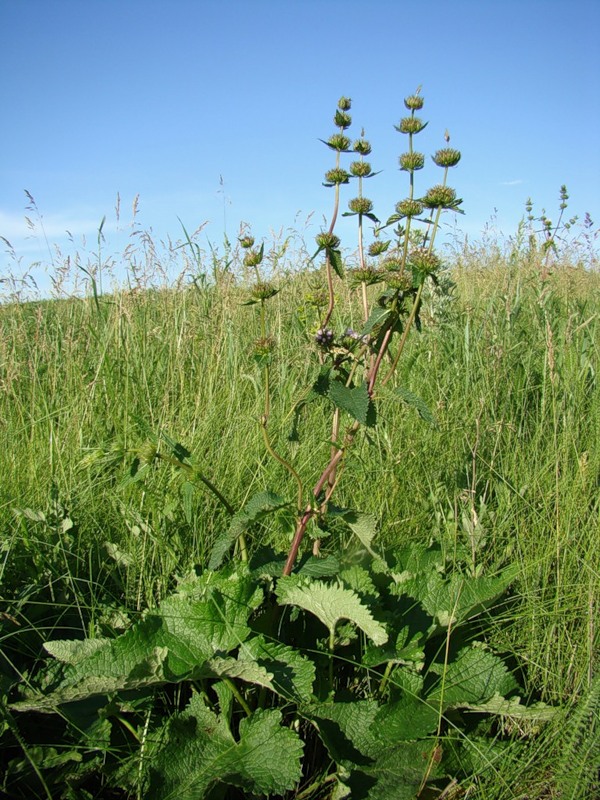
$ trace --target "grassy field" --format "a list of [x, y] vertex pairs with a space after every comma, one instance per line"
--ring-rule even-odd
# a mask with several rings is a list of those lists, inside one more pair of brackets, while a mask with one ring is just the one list
[[[600, 484], [600, 273], [557, 259], [546, 276], [536, 258], [490, 245], [453, 252], [446, 277], [455, 283], [449, 295], [429, 295], [422, 309], [422, 330], [410, 338], [395, 381], [423, 400], [435, 417], [434, 426], [421, 419], [413, 407], [384, 396], [379, 413], [382, 424], [357, 441], [342, 476], [336, 501], [376, 515], [379, 547], [415, 542], [437, 543], [449, 554], [459, 543], [467, 546], [474, 575], [513, 563], [519, 568], [508, 598], [489, 620], [488, 640], [520, 676], [527, 698], [555, 706], [561, 711], [536, 735], [514, 722], [511, 735], [528, 741], [521, 754], [495, 763], [493, 779], [465, 780], [457, 790], [471, 797], [592, 798], [598, 792], [599, 724]], [[293, 498], [296, 486], [287, 471], [266, 453], [258, 419], [261, 413], [261, 378], [251, 356], [260, 328], [254, 308], [244, 306], [243, 280], [221, 271], [210, 281], [170, 288], [121, 291], [102, 296], [4, 304], [0, 309], [0, 611], [2, 619], [0, 680], [7, 699], [36, 672], [44, 640], [115, 635], [137, 612], [154, 607], [172, 591], [178, 577], [205, 569], [214, 540], [229, 522], [223, 506], [205, 484], [188, 480], [176, 464], [145, 457], [163, 441], [181, 443], [202, 473], [237, 510], [256, 492], [268, 489]], [[315, 268], [274, 274], [280, 293], [269, 303], [269, 325], [279, 343], [272, 369], [271, 439], [310, 486], [329, 451], [329, 422], [320, 406], [310, 407], [298, 418], [300, 442], [291, 441], [295, 406], [315, 378], [313, 335], [319, 319], [310, 302], [321, 277]], [[4, 790], [45, 798], [35, 771], [53, 767], [39, 755], [43, 742], [3, 703]], [[271, 520], [254, 529], [247, 542], [251, 552], [262, 544], [285, 552], [290, 536], [281, 520]], [[357, 293], [342, 291], [333, 328], [361, 322]], [[322, 542], [325, 555], [341, 547], [334, 534]]]

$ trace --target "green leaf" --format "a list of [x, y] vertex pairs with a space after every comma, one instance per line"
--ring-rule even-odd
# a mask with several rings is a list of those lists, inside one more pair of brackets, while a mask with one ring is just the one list
[[388, 572], [388, 566], [381, 557], [373, 550], [371, 546], [377, 532], [377, 521], [374, 515], [349, 508], [338, 507], [332, 504], [328, 510], [328, 515], [341, 518], [345, 522], [360, 541], [363, 546], [375, 561], [382, 572]]
[[379, 707], [375, 701], [367, 700], [348, 703], [324, 703], [302, 710], [303, 714], [313, 721], [332, 759], [343, 767], [342, 780], [351, 790], [352, 800], [414, 800], [426, 772], [431, 764], [430, 778], [435, 778], [438, 771], [435, 759], [431, 758], [434, 753], [435, 741], [393, 741], [382, 737]]
[[408, 571], [397, 577], [397, 592], [406, 594], [419, 602], [424, 610], [442, 627], [461, 623], [490, 606], [496, 599], [502, 595], [515, 576], [516, 567], [508, 567], [497, 577], [474, 577], [454, 571], [448, 579], [438, 571], [424, 572], [413, 575]]
[[372, 727], [380, 707], [374, 700], [357, 700], [353, 702], [327, 702], [301, 709], [303, 715], [314, 723], [332, 759], [347, 769], [351, 769], [359, 765], [367, 765], [373, 762], [380, 747]]
[[154, 756], [149, 766], [150, 784], [149, 795], [157, 800], [171, 799], [190, 800], [207, 796], [211, 788], [219, 782], [240, 788], [249, 794], [260, 795], [281, 794], [293, 790], [301, 776], [301, 760], [303, 744], [296, 733], [282, 726], [282, 714], [277, 710], [257, 709], [251, 717], [241, 721], [239, 727], [239, 742], [235, 741], [225, 720], [208, 709], [196, 694], [185, 711], [171, 719], [165, 729], [164, 744]]
[[447, 664], [431, 664], [431, 671], [443, 677], [436, 687], [428, 696], [428, 701], [432, 703], [442, 703], [444, 709], [451, 707], [459, 707], [466, 704], [482, 704], [499, 694], [503, 697], [515, 690], [518, 686], [517, 682], [501, 659], [481, 646], [476, 644], [471, 647], [462, 649], [455, 660]]
[[431, 425], [437, 428], [437, 422], [432, 412], [422, 399], [404, 387], [397, 387], [395, 391], [407, 404], [415, 408], [419, 414], [420, 417]]
[[36, 693], [12, 705], [17, 710], [52, 710], [56, 705], [98, 695], [221, 674], [215, 667], [214, 659], [222, 658], [237, 648], [251, 633], [248, 623], [249, 617], [262, 601], [262, 592], [245, 570], [216, 576], [210, 572], [187, 584], [179, 594], [172, 595], [124, 633], [114, 639], [102, 639], [96, 644], [61, 641], [47, 643], [46, 649], [65, 664], [61, 678], [47, 694]]
[[251, 525], [276, 511], [289, 505], [285, 499], [276, 494], [268, 491], [255, 494], [248, 502], [241, 511], [235, 514], [227, 531], [218, 536], [213, 547], [207, 569], [214, 571], [220, 567], [226, 555], [237, 540]]
[[366, 382], [356, 387], [347, 387], [340, 381], [335, 380], [330, 382], [328, 396], [335, 406], [347, 412], [355, 419], [363, 425], [367, 424], [370, 401]]
[[331, 585], [316, 581], [299, 580], [296, 576], [280, 578], [276, 590], [279, 605], [289, 604], [298, 606], [315, 615], [327, 628], [332, 636], [340, 619], [347, 619], [356, 625], [377, 644], [384, 644], [389, 637], [382, 624], [374, 620], [368, 607], [362, 604], [358, 596], [353, 592], [338, 585]]
[[327, 248], [327, 253], [329, 257], [330, 262], [334, 269], [337, 275], [342, 279], [344, 278], [344, 270], [342, 257], [340, 251], [338, 250]]
[[311, 699], [315, 674], [315, 666], [313, 662], [291, 647], [267, 640], [262, 636], [256, 636], [243, 644], [240, 648], [239, 659], [243, 662], [249, 660], [264, 668], [271, 676], [270, 688], [275, 692], [286, 699], [298, 702], [306, 702]]
[[417, 740], [435, 732], [439, 721], [439, 707], [432, 704], [427, 700], [411, 697], [405, 697], [399, 702], [385, 704], [377, 715], [374, 727], [379, 738], [388, 745], [403, 741]]
[[375, 305], [372, 310], [365, 325], [360, 333], [361, 337], [371, 333], [375, 329], [379, 328], [385, 321], [390, 314], [390, 309]]

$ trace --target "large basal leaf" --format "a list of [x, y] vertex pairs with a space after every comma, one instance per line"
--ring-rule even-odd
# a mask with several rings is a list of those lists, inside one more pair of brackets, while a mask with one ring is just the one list
[[373, 700], [357, 700], [353, 702], [326, 702], [303, 707], [300, 713], [314, 724], [332, 759], [347, 769], [352, 769], [359, 765], [366, 766], [373, 763], [380, 746], [372, 727], [379, 710], [377, 702]]
[[269, 491], [265, 491], [254, 495], [248, 502], [241, 511], [235, 514], [227, 531], [218, 536], [213, 547], [208, 566], [209, 570], [218, 570], [226, 555], [237, 540], [251, 525], [268, 515], [288, 505], [287, 501], [278, 495]]
[[427, 699], [431, 704], [440, 703], [443, 709], [472, 704], [482, 704], [497, 696], [504, 697], [518, 688], [518, 683], [500, 658], [482, 647], [476, 644], [469, 648], [463, 648], [454, 660], [446, 665], [435, 663], [429, 669], [442, 677], [433, 691], [429, 693]]
[[[432, 779], [438, 773], [435, 741], [429, 739], [422, 741], [402, 741], [394, 738], [399, 729], [396, 723], [390, 736], [381, 728], [385, 721], [380, 718], [382, 711], [374, 700], [366, 700], [346, 703], [324, 703], [302, 709], [302, 713], [313, 722], [332, 759], [343, 768], [343, 783], [350, 788], [352, 800], [414, 800], [428, 769]], [[430, 726], [421, 723], [421, 729]]]
[[317, 581], [298, 580], [295, 576], [282, 577], [277, 584], [276, 593], [280, 605], [290, 604], [298, 606], [315, 615], [328, 628], [330, 635], [334, 633], [337, 623], [342, 619], [348, 620], [356, 625], [378, 645], [384, 644], [388, 638], [387, 632], [382, 624], [374, 620], [369, 609], [354, 592], [339, 585], [325, 583]]
[[271, 676], [271, 683], [270, 688], [275, 692], [286, 699], [298, 702], [306, 702], [311, 698], [315, 676], [315, 666], [313, 662], [291, 647], [267, 640], [262, 636], [257, 636], [248, 640], [241, 646], [238, 658], [242, 664], [248, 661], [266, 669]]
[[414, 574], [408, 571], [396, 577], [397, 584], [396, 589], [398, 593], [403, 593], [417, 600], [428, 614], [441, 626], [455, 625], [464, 621], [488, 607], [503, 594], [516, 575], [516, 568], [508, 568], [496, 577], [476, 577], [454, 572], [447, 578], [435, 567], [430, 571]]
[[251, 634], [247, 619], [262, 600], [262, 591], [257, 587], [248, 574], [214, 577], [214, 584], [210, 584], [211, 574], [197, 581], [198, 598], [193, 587], [165, 599], [156, 610], [150, 612], [129, 630], [114, 639], [104, 639], [92, 645], [78, 641], [47, 642], [46, 649], [65, 664], [62, 679], [46, 694], [36, 694], [14, 704], [16, 710], [50, 710], [58, 704], [122, 690], [137, 689], [166, 682], [175, 682], [212, 673], [208, 661], [222, 657], [236, 648]]
[[239, 787], [249, 794], [264, 796], [283, 793], [293, 789], [301, 777], [301, 760], [303, 744], [296, 733], [282, 726], [282, 716], [278, 710], [257, 709], [250, 718], [241, 721], [239, 727], [239, 742], [235, 741], [224, 719], [206, 708], [200, 698], [195, 694], [186, 710], [171, 720], [165, 730], [164, 744], [153, 757], [149, 770], [150, 780], [149, 796], [158, 800], [190, 800], [205, 797], [215, 784], [223, 783]]

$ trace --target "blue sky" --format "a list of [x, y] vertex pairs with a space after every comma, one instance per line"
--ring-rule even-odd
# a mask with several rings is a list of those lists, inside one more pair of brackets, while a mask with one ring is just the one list
[[[528, 197], [555, 218], [560, 184], [568, 184], [571, 212], [600, 221], [600, 95], [599, 0], [413, 0], [244, 0], [0, 0], [0, 22], [4, 35], [0, 56], [2, 125], [0, 129], [0, 231], [26, 263], [49, 256], [39, 229], [33, 238], [25, 223], [27, 189], [36, 200], [48, 239], [69, 252], [85, 237], [95, 242], [97, 228], [105, 215], [106, 248], [117, 248], [126, 234], [134, 198], [139, 195], [138, 223], [158, 237], [181, 237], [180, 218], [190, 232], [207, 221], [200, 238], [219, 244], [225, 229], [232, 238], [243, 220], [261, 237], [271, 229], [302, 228], [312, 212], [306, 237], [311, 238], [331, 213], [332, 193], [320, 184], [334, 158], [320, 141], [334, 132], [332, 118], [339, 95], [352, 97], [353, 137], [364, 127], [374, 149], [369, 161], [381, 173], [367, 184], [377, 214], [385, 218], [407, 193], [406, 174], [399, 171], [397, 159], [407, 140], [392, 127], [406, 114], [402, 99], [420, 85], [426, 103], [421, 115], [430, 122], [417, 144], [428, 155], [442, 145], [446, 127], [463, 160], [450, 176], [467, 212], [457, 220], [459, 231], [477, 238], [491, 221], [506, 235], [514, 234]], [[416, 178], [422, 191], [438, 181], [441, 173], [432, 163]], [[121, 221], [117, 227], [114, 210], [117, 192], [121, 199]], [[343, 228], [345, 244], [352, 246], [351, 234]], [[0, 269], [11, 267], [3, 252]]]

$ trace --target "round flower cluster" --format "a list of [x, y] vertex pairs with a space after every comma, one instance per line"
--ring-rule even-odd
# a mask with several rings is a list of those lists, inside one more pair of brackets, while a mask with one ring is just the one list
[[366, 214], [371, 212], [373, 208], [373, 202], [367, 198], [363, 197], [357, 197], [350, 200], [348, 204], [351, 212], [361, 214]]
[[363, 156], [366, 156], [370, 154], [372, 149], [369, 141], [363, 138], [354, 141], [353, 150]]
[[449, 209], [454, 207], [456, 199], [456, 191], [450, 187], [441, 184], [433, 187], [428, 190], [423, 198], [423, 204], [428, 208], [444, 208]]
[[381, 281], [382, 279], [382, 275], [380, 271], [372, 267], [365, 267], [363, 268], [358, 268], [350, 270], [348, 272], [350, 283], [352, 287], [356, 287], [364, 283], [368, 285], [372, 285]]
[[417, 134], [427, 125], [419, 117], [413, 116], [401, 118], [400, 124], [394, 127], [400, 132], [407, 134]]
[[259, 249], [248, 248], [243, 261], [244, 265], [250, 267], [255, 267], [259, 265], [262, 261], [263, 257], [263, 253], [262, 249], [258, 250]]
[[423, 107], [424, 103], [424, 98], [417, 94], [415, 94], [405, 98], [404, 103], [406, 108], [412, 110], [419, 110]]
[[386, 283], [390, 288], [404, 292], [406, 292], [413, 288], [412, 276], [406, 272], [391, 271], [386, 276]]
[[349, 180], [350, 176], [348, 172], [341, 168], [334, 168], [325, 173], [325, 177], [327, 184], [334, 185], [347, 184]]
[[259, 357], [270, 355], [274, 351], [276, 344], [275, 339], [270, 336], [265, 337], [257, 339], [254, 343], [254, 354]]
[[408, 198], [396, 204], [396, 212], [403, 217], [408, 217], [410, 218], [419, 216], [423, 210], [423, 205], [420, 201]]
[[353, 176], [358, 177], [367, 177], [371, 175], [371, 164], [366, 161], [355, 161], [350, 164], [350, 172]]
[[346, 111], [340, 110], [336, 110], [334, 121], [335, 125], [343, 130], [351, 126], [351, 116]]
[[335, 234], [328, 232], [321, 232], [314, 238], [319, 248], [330, 249], [336, 250], [340, 245], [340, 239]]
[[409, 262], [412, 267], [425, 274], [431, 274], [437, 271], [441, 265], [441, 261], [439, 257], [425, 248], [417, 248], [409, 253]]
[[416, 152], [406, 152], [399, 156], [400, 169], [405, 171], [412, 172], [423, 168], [425, 161], [425, 157], [422, 153]]
[[251, 288], [251, 295], [254, 300], [261, 301], [267, 300], [279, 292], [274, 285], [268, 282], [258, 282]]
[[461, 152], [453, 148], [448, 147], [438, 150], [432, 157], [435, 164], [441, 167], [447, 167], [445, 168], [456, 166], [460, 160], [461, 156]]
[[322, 348], [327, 349], [333, 344], [334, 338], [334, 333], [331, 329], [327, 328], [320, 328], [315, 335], [315, 340], [316, 344]]
[[328, 139], [327, 144], [330, 148], [340, 152], [345, 152], [349, 150], [351, 145], [351, 141], [348, 137], [341, 133], [337, 134], [334, 134]]

